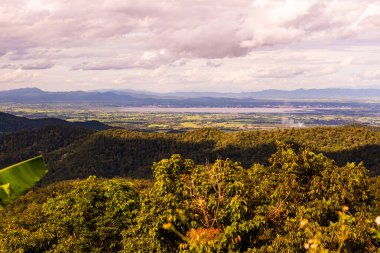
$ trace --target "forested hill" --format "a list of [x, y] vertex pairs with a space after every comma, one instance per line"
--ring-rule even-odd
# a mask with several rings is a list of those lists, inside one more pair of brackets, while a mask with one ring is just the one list
[[[56, 125], [15, 132], [0, 134], [0, 168], [40, 154], [44, 155], [49, 171], [38, 186], [0, 211], [0, 252], [224, 252], [304, 252], [315, 248], [337, 252], [375, 252], [379, 246], [379, 228], [376, 223], [380, 205], [379, 192], [380, 176], [369, 178], [368, 168], [373, 175], [380, 175], [380, 128], [355, 125], [340, 127], [327, 127], [271, 130], [229, 133], [210, 128], [176, 134], [162, 133], [133, 132], [120, 129], [112, 129], [99, 131], [71, 125]], [[76, 178], [89, 178], [85, 180], [66, 180]], [[146, 177], [154, 180], [133, 179]]]
[[47, 155], [54, 151], [80, 141], [94, 133], [95, 133], [95, 130], [67, 125], [53, 125], [55, 126], [50, 126], [17, 132], [15, 133], [8, 133], [0, 134], [0, 168], [2, 168], [38, 155], [40, 154]]
[[44, 179], [44, 183], [67, 179], [84, 178], [93, 175], [104, 177], [125, 176], [142, 178], [151, 176], [150, 168], [153, 163], [174, 154], [179, 154], [192, 159], [198, 163], [212, 162], [218, 158], [230, 158], [241, 162], [243, 167], [248, 168], [257, 162], [267, 164], [269, 156], [275, 152], [276, 148], [275, 142], [279, 140], [292, 144], [295, 148], [308, 147], [317, 152], [321, 152], [336, 161], [339, 166], [349, 162], [358, 162], [363, 161], [365, 166], [371, 171], [371, 175], [380, 175], [380, 128], [360, 126], [326, 127], [295, 129], [282, 129], [270, 131], [258, 130], [258, 131], [227, 133], [214, 129], [205, 129], [177, 134], [132, 132], [126, 130], [114, 129], [102, 131], [96, 131], [70, 126], [56, 126], [0, 135], [0, 167], [7, 165], [38, 154], [43, 154], [48, 164], [49, 172]]
[[11, 114], [0, 112], [0, 133], [9, 132], [14, 132], [24, 130], [26, 130], [48, 126], [57, 125], [65, 125], [80, 126], [86, 128], [98, 130], [103, 130], [110, 129], [111, 127], [102, 123], [97, 121], [77, 122], [70, 122], [63, 120], [55, 118], [31, 119], [23, 117], [18, 117]]

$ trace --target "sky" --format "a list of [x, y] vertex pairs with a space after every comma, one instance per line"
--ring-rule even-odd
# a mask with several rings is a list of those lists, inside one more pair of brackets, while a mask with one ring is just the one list
[[0, 0], [0, 90], [35, 87], [50, 91], [115, 89], [129, 89], [161, 92], [194, 91], [237, 92], [269, 89], [352, 88], [380, 88], [380, 0], [272, 0], [137, 0]]

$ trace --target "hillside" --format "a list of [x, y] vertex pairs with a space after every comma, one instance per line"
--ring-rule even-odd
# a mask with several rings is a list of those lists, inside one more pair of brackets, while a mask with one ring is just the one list
[[51, 152], [67, 146], [75, 142], [79, 142], [83, 139], [90, 136], [91, 134], [95, 133], [95, 130], [68, 125], [57, 125], [53, 126], [50, 126], [17, 132], [15, 133], [8, 133], [0, 134], [0, 167], [2, 168], [23, 160], [25, 160], [40, 154], [47, 155]]
[[37, 128], [48, 126], [58, 125], [73, 126], [79, 126], [85, 128], [93, 129], [98, 130], [104, 130], [112, 128], [98, 121], [76, 122], [70, 122], [63, 120], [55, 118], [31, 119], [23, 117], [18, 117], [11, 114], [0, 112], [0, 133], [13, 132], [32, 129]]
[[180, 154], [199, 163], [212, 162], [219, 158], [230, 158], [240, 161], [244, 167], [249, 167], [256, 162], [267, 164], [269, 156], [275, 151], [275, 141], [280, 140], [290, 143], [295, 147], [308, 147], [317, 152], [321, 152], [336, 161], [338, 165], [343, 165], [348, 162], [363, 162], [373, 175], [380, 175], [380, 129], [362, 126], [326, 127], [295, 129], [288, 129], [269, 131], [260, 130], [256, 131], [228, 133], [213, 129], [205, 129], [177, 134], [134, 132], [119, 129], [100, 131], [88, 130], [81, 128], [69, 126], [56, 126], [0, 135], [0, 166], [5, 166], [39, 154], [44, 154], [50, 171], [44, 179], [44, 184], [67, 179], [84, 178], [93, 175], [110, 178], [116, 176], [125, 176], [141, 178], [152, 177], [150, 167], [152, 163], [173, 154]]
[[149, 168], [152, 163], [174, 153], [193, 159], [197, 162], [212, 162], [219, 158], [230, 158], [240, 161], [244, 167], [248, 167], [257, 162], [266, 164], [270, 155], [275, 151], [275, 140], [281, 140], [291, 143], [296, 147], [308, 147], [317, 152], [321, 152], [334, 159], [340, 165], [350, 162], [363, 162], [373, 175], [378, 175], [380, 171], [380, 130], [375, 128], [353, 126], [328, 128], [293, 129], [270, 131], [260, 131], [229, 133], [223, 132], [213, 129], [204, 129], [196, 131], [178, 134], [130, 132], [125, 130], [111, 130], [98, 132], [84, 139], [79, 145], [71, 146], [54, 152], [48, 156], [51, 170], [45, 180], [52, 181], [75, 178], [84, 178], [92, 174], [107, 177], [119, 176], [146, 177], [151, 175]]

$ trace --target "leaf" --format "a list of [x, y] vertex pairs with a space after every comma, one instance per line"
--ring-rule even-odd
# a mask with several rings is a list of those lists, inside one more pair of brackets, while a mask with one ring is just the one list
[[8, 204], [15, 200], [18, 197], [34, 186], [47, 172], [47, 169], [43, 160], [43, 156], [39, 156], [25, 161], [0, 170], [0, 207]]

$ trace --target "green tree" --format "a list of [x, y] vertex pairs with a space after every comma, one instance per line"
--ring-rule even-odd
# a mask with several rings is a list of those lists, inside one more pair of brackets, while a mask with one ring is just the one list
[[[24, 216], [28, 214], [35, 218], [34, 224], [28, 226], [17, 220], [8, 223], [8, 226], [1, 226], [0, 248], [0, 252], [114, 252], [121, 249], [121, 231], [129, 226], [133, 226], [136, 214], [139, 207], [139, 195], [132, 187], [131, 183], [124, 179], [100, 180], [90, 177], [89, 179], [73, 184], [74, 188], [66, 193], [47, 200], [40, 208], [30, 209], [28, 213], [24, 213]], [[38, 211], [39, 216], [33, 216], [35, 211]]]
[[[376, 242], [372, 237], [373, 222], [374, 218], [371, 207], [374, 199], [369, 190], [367, 171], [362, 164], [349, 163], [341, 167], [336, 165], [334, 161], [320, 154], [316, 154], [304, 148], [297, 152], [286, 144], [278, 143], [278, 151], [271, 156], [269, 167], [258, 164], [245, 171], [239, 164], [228, 160], [217, 160], [214, 164], [204, 165], [196, 165], [190, 160], [185, 160], [176, 155], [157, 163], [153, 167], [155, 179], [154, 185], [142, 195], [141, 206], [136, 225], [123, 232], [124, 252], [143, 250], [161, 252], [175, 251], [194, 252], [246, 251], [257, 252], [306, 252], [305, 245], [311, 240], [317, 238], [321, 248], [332, 251], [371, 252], [376, 248]], [[308, 221], [307, 231], [301, 225], [304, 220]]]

